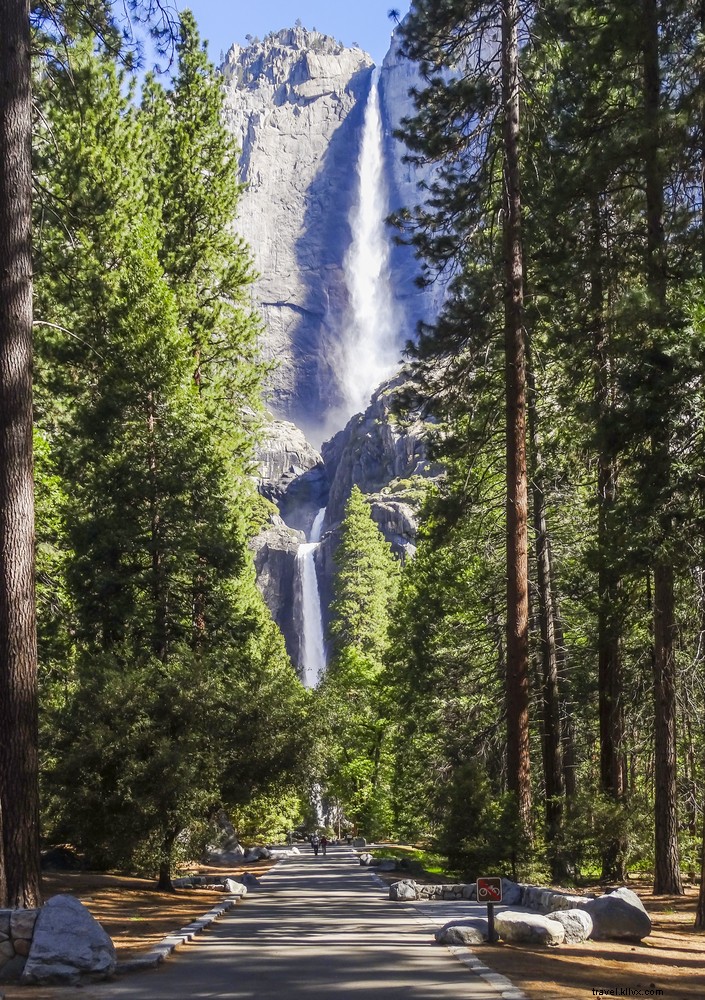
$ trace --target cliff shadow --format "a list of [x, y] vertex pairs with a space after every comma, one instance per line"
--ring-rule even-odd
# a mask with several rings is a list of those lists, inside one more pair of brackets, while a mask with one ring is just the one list
[[292, 342], [297, 383], [293, 395], [298, 402], [298, 409], [290, 416], [309, 436], [320, 440], [326, 412], [339, 406], [342, 400], [336, 375], [338, 348], [347, 307], [348, 297], [344, 275], [344, 258], [351, 241], [350, 212], [357, 193], [357, 169], [363, 130], [365, 108], [374, 66], [359, 69], [351, 78], [345, 89], [354, 96], [356, 102], [332, 135], [313, 181], [308, 189], [302, 230], [295, 246], [296, 259], [305, 287], [304, 310], [313, 322], [300, 322]]

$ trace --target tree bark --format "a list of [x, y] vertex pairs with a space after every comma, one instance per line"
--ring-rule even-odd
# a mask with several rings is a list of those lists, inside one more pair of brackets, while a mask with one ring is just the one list
[[529, 438], [531, 443], [533, 516], [537, 569], [539, 625], [541, 640], [541, 661], [543, 724], [542, 754], [546, 797], [545, 808], [547, 845], [553, 880], [560, 882], [568, 871], [556, 843], [562, 828], [565, 802], [565, 789], [557, 643], [556, 638], [556, 620], [549, 538], [546, 514], [546, 500], [543, 482], [543, 460], [538, 431], [538, 417], [535, 383], [529, 338], [526, 336]]
[[0, 808], [2, 831], [0, 907], [34, 907], [40, 903], [39, 849], [37, 682], [37, 654], [34, 582], [34, 503], [32, 421], [32, 271], [31, 248], [31, 98], [29, 0], [4, 0], [0, 5], [0, 735]]
[[519, 155], [520, 109], [518, 35], [517, 31], [518, 13], [516, 0], [502, 0], [502, 64], [504, 214], [503, 218], [505, 290], [506, 468], [507, 502], [507, 671], [506, 686], [508, 787], [516, 796], [520, 822], [525, 835], [531, 837], [531, 799], [529, 743], [528, 572], [528, 488], [526, 450], [526, 379], [520, 167]]
[[[661, 512], [659, 518], [660, 538], [655, 539], [654, 588], [654, 683], [655, 741], [655, 894], [684, 894], [679, 862], [676, 769], [676, 672], [674, 643], [676, 630], [674, 606], [674, 572], [669, 557], [662, 554], [663, 538], [670, 536], [672, 524], [667, 512]], [[660, 130], [661, 92], [659, 57], [659, 37], [658, 0], [643, 0], [643, 78], [645, 145], [645, 180], [647, 235], [646, 271], [648, 286], [653, 305], [652, 320], [656, 343], [667, 322], [667, 279], [664, 226], [664, 187]], [[667, 494], [671, 478], [670, 421], [668, 414], [662, 412], [660, 424], [651, 436], [651, 470], [654, 498]], [[657, 384], [654, 391], [660, 396], [668, 389]]]
[[[603, 793], [617, 803], [623, 802], [626, 791], [626, 768], [624, 754], [624, 715], [618, 606], [620, 581], [611, 559], [613, 544], [611, 524], [617, 493], [617, 471], [614, 457], [602, 444], [597, 459], [598, 553], [598, 703], [600, 746], [600, 785]], [[591, 199], [591, 260], [590, 307], [593, 338], [594, 396], [597, 426], [603, 426], [609, 414], [610, 398], [608, 335], [604, 304], [605, 298], [603, 271], [604, 264], [600, 196], [596, 192]], [[615, 837], [605, 848], [602, 858], [602, 879], [622, 881], [626, 875], [626, 844], [622, 837]]]

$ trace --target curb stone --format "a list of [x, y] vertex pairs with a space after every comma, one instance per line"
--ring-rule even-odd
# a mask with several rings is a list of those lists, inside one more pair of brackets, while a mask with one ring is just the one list
[[[171, 933], [144, 955], [118, 962], [115, 972], [118, 975], [134, 972], [144, 971], [156, 967], [173, 954], [177, 947], [193, 940], [196, 934], [200, 933], [217, 919], [240, 903], [244, 897], [237, 894], [226, 899], [199, 918], [186, 925], [178, 931]], [[261, 877], [265, 878], [272, 869], [280, 864], [281, 859]], [[4, 997], [0, 993], [0, 1000]]]
[[155, 968], [173, 953], [179, 946], [189, 942], [199, 933], [224, 914], [237, 905], [241, 897], [234, 896], [206, 913], [199, 919], [168, 935], [144, 955], [117, 963], [116, 974], [121, 975], [129, 972], [142, 971], [151, 968]]

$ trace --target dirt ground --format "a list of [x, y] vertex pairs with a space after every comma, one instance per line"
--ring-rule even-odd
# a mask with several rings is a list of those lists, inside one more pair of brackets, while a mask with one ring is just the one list
[[[472, 950], [489, 966], [506, 976], [533, 1000], [580, 1000], [602, 995], [634, 996], [659, 996], [667, 1000], [705, 1000], [705, 935], [692, 930], [698, 891], [689, 887], [685, 897], [653, 897], [646, 882], [631, 882], [653, 919], [652, 935], [639, 945], [613, 942], [591, 942], [552, 949], [502, 944], [481, 946]], [[208, 889], [179, 889], [174, 894], [154, 892], [154, 882], [137, 878], [78, 872], [46, 873], [43, 884], [45, 899], [59, 892], [69, 892], [82, 900], [110, 934], [121, 959], [145, 952], [169, 933], [208, 911], [224, 894]], [[75, 991], [10, 985], [0, 987], [7, 1000], [64, 1000]], [[260, 875], [272, 865], [270, 861], [247, 866], [248, 871]], [[395, 881], [400, 875], [385, 875], [387, 881]], [[221, 874], [217, 869], [200, 869]]]

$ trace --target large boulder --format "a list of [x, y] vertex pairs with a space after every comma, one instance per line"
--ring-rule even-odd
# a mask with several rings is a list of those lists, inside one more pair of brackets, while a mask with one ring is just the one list
[[516, 943], [526, 943], [549, 946], [556, 946], [562, 944], [565, 939], [565, 931], [562, 924], [540, 914], [519, 912], [508, 910], [495, 914], [495, 928], [500, 937], [507, 942]]
[[81, 902], [69, 895], [60, 895], [50, 898], [39, 912], [36, 922], [32, 942], [21, 978], [23, 984], [59, 983], [75, 984], [84, 979], [107, 979], [114, 973], [117, 963], [115, 948], [109, 936]]
[[435, 932], [435, 938], [438, 943], [452, 945], [474, 945], [481, 944], [489, 939], [488, 922], [486, 918], [479, 917], [455, 921], [451, 921]]
[[392, 884], [389, 889], [389, 896], [390, 900], [403, 901], [416, 900], [418, 896], [417, 885], [415, 881], [410, 879], [405, 879]]
[[613, 939], [641, 940], [649, 935], [652, 929], [651, 920], [640, 899], [633, 891], [626, 887], [622, 887], [614, 891], [592, 900], [587, 900], [582, 906], [589, 914], [593, 922], [592, 938], [596, 940]]
[[593, 929], [593, 923], [589, 913], [583, 909], [563, 909], [547, 914], [548, 919], [555, 921], [563, 925], [565, 932], [565, 943], [580, 943], [590, 937]]
[[237, 895], [241, 897], [247, 894], [248, 890], [245, 884], [232, 878], [229, 878], [224, 880], [224, 888], [226, 892], [233, 895]]

